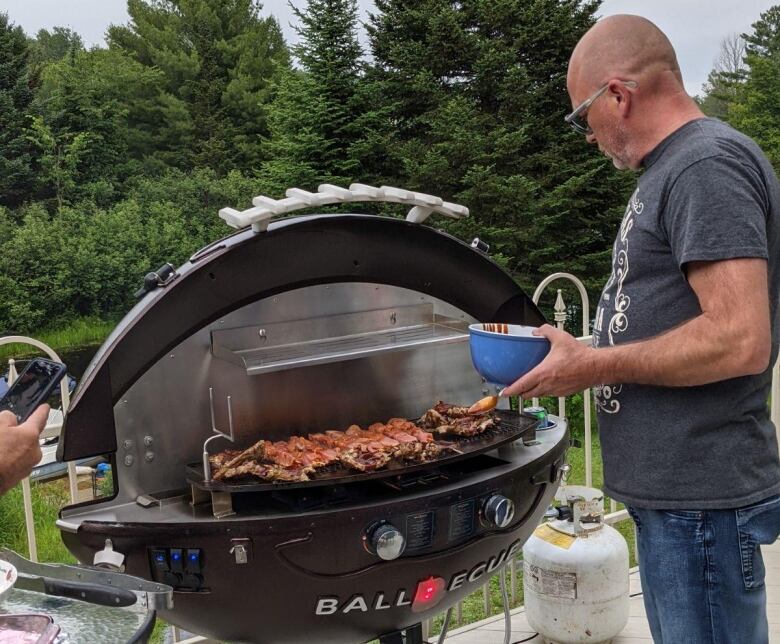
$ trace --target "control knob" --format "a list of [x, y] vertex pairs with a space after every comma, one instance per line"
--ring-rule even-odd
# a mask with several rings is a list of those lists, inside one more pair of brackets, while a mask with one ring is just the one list
[[382, 559], [388, 561], [396, 559], [403, 553], [405, 546], [405, 539], [401, 531], [391, 524], [387, 523], [383, 523], [369, 530], [366, 538], [364, 539], [368, 550]]
[[488, 498], [483, 507], [483, 515], [487, 523], [492, 526], [500, 528], [505, 528], [511, 523], [514, 517], [515, 508], [512, 500], [500, 494], [496, 494]]

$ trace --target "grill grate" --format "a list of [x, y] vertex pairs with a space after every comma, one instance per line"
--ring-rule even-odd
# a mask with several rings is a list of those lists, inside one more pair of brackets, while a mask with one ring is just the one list
[[445, 452], [438, 458], [422, 463], [408, 463], [391, 461], [385, 468], [370, 472], [356, 473], [339, 465], [333, 465], [320, 469], [310, 481], [292, 482], [275, 481], [271, 482], [262, 482], [255, 479], [239, 480], [228, 483], [221, 481], [204, 481], [201, 463], [188, 464], [186, 471], [187, 482], [199, 489], [212, 492], [240, 493], [245, 492], [277, 491], [281, 489], [308, 488], [329, 485], [344, 485], [359, 482], [402, 477], [414, 473], [424, 473], [439, 466], [455, 463], [461, 460], [471, 458], [523, 437], [536, 427], [538, 419], [521, 413], [509, 410], [493, 410], [498, 418], [498, 426], [479, 435], [471, 437], [446, 436], [441, 442], [454, 445], [459, 452]]

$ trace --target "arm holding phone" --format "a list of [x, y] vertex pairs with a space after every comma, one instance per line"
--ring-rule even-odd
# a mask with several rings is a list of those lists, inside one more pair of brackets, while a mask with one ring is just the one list
[[23, 423], [19, 424], [16, 415], [9, 411], [0, 411], [0, 495], [5, 493], [29, 474], [42, 457], [39, 441], [39, 436], [45, 426], [49, 412], [48, 404], [41, 404]]
[[49, 412], [49, 404], [44, 404], [66, 373], [66, 368], [64, 364], [41, 358], [33, 358], [19, 374], [0, 401], [0, 494], [4, 493], [29, 474], [42, 457], [39, 441], [39, 436], [45, 427]]

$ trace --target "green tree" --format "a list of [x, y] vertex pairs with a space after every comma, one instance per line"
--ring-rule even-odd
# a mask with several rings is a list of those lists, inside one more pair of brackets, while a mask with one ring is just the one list
[[247, 178], [235, 169], [222, 177], [208, 167], [189, 172], [172, 169], [158, 177], [140, 176], [133, 179], [128, 188], [128, 198], [137, 203], [143, 212], [159, 212], [169, 208], [173, 212], [180, 212], [191, 235], [190, 240], [179, 247], [169, 247], [167, 253], [155, 258], [161, 260], [157, 265], [145, 268], [155, 268], [164, 261], [175, 263], [183, 261], [198, 248], [231, 232], [223, 220], [218, 217], [218, 210], [227, 205], [239, 209], [246, 209], [252, 197], [261, 192], [257, 179]]
[[76, 190], [78, 171], [79, 166], [89, 150], [90, 142], [90, 136], [86, 131], [74, 134], [62, 134], [57, 137], [45, 123], [41, 117], [34, 117], [28, 138], [38, 148], [40, 153], [39, 162], [41, 171], [39, 181], [53, 191], [58, 207], [60, 209]]
[[318, 91], [317, 84], [310, 75], [299, 70], [288, 70], [277, 82], [274, 102], [269, 111], [268, 120], [270, 135], [266, 143], [266, 148], [269, 157], [262, 165], [257, 177], [263, 193], [282, 197], [285, 189], [294, 186], [312, 190], [320, 183], [344, 183], [345, 179], [339, 173], [334, 175], [332, 166], [329, 162], [334, 155], [331, 147], [336, 147], [335, 141], [326, 139], [321, 122], [328, 117], [326, 99]]
[[[346, 112], [355, 92], [362, 65], [361, 60], [363, 53], [357, 38], [357, 0], [308, 0], [305, 10], [301, 10], [292, 5], [293, 11], [300, 22], [296, 29], [301, 41], [293, 47], [293, 52], [304, 70], [315, 79], [320, 89], [327, 97], [329, 101], [341, 107]], [[343, 121], [332, 124], [332, 134], [337, 134], [344, 126]]]
[[119, 51], [94, 49], [89, 51], [75, 50], [61, 59], [47, 64], [41, 72], [41, 86], [35, 106], [39, 114], [30, 136], [43, 154], [38, 182], [44, 186], [43, 196], [55, 195], [58, 206], [85, 198], [95, 199], [106, 206], [121, 196], [123, 183], [127, 177], [143, 169], [142, 161], [158, 149], [166, 116], [171, 116], [161, 100], [162, 77], [159, 71], [145, 67]]
[[260, 4], [253, 0], [128, 0], [129, 25], [109, 27], [108, 40], [110, 48], [123, 51], [143, 66], [161, 71], [164, 81], [161, 114], [166, 117], [163, 138], [165, 161], [182, 168], [209, 167], [223, 174], [232, 168], [249, 169], [256, 167], [264, 156], [260, 137], [267, 135], [266, 116], [270, 85], [278, 71], [289, 65], [289, 55], [276, 19], [259, 17]]
[[32, 63], [40, 65], [50, 62], [60, 60], [69, 54], [73, 54], [84, 49], [83, 41], [80, 35], [69, 28], [59, 27], [54, 27], [50, 33], [47, 29], [41, 29], [37, 32], [36, 36], [30, 43], [31, 52], [30, 57]]
[[753, 32], [741, 35], [746, 44], [746, 66], [745, 79], [739, 86], [734, 99], [729, 105], [727, 116], [730, 123], [753, 138], [762, 148], [776, 168], [780, 172], [780, 4], [762, 13], [759, 20], [752, 25]]
[[362, 157], [369, 153], [364, 144], [371, 130], [368, 118], [374, 108], [359, 90], [363, 73], [363, 53], [357, 38], [357, 0], [309, 0], [304, 9], [292, 8], [300, 23], [296, 29], [301, 41], [292, 49], [302, 69], [288, 71], [277, 83], [274, 103], [269, 113], [268, 159], [263, 165], [260, 177], [264, 190], [278, 194], [290, 185], [312, 188], [322, 182], [345, 184], [358, 180], [366, 181], [372, 178], [365, 170]]
[[758, 21], [752, 24], [753, 31], [748, 34], [743, 34], [742, 37], [746, 43], [746, 50], [749, 55], [755, 55], [765, 58], [780, 55], [780, 5], [775, 5], [766, 11], [761, 13]]
[[370, 76], [377, 94], [387, 98], [392, 129], [388, 147], [401, 156], [401, 183], [424, 192], [432, 192], [470, 207], [471, 217], [446, 226], [462, 238], [478, 235], [492, 246], [491, 254], [508, 268], [524, 286], [530, 287], [546, 274], [564, 269], [580, 275], [592, 291], [598, 291], [608, 273], [611, 244], [634, 178], [614, 171], [605, 159], [565, 126], [562, 118], [570, 109], [565, 83], [569, 55], [580, 37], [594, 22], [599, 2], [567, 0], [509, 0], [502, 2], [424, 0], [415, 4], [400, 0], [376, 0], [378, 13], [370, 17], [369, 34], [374, 64]]
[[12, 24], [7, 14], [0, 12], [0, 205], [15, 207], [19, 205], [30, 196], [34, 176], [32, 147], [26, 136], [30, 107], [34, 97], [34, 78], [30, 75], [29, 62], [29, 49], [27, 39], [21, 28]]
[[737, 98], [738, 93], [746, 78], [747, 70], [745, 64], [745, 57], [746, 51], [744, 38], [737, 34], [732, 34], [722, 40], [720, 50], [713, 69], [709, 74], [707, 82], [703, 87], [704, 97], [696, 98], [701, 108], [707, 115], [724, 120], [728, 118], [728, 108]]

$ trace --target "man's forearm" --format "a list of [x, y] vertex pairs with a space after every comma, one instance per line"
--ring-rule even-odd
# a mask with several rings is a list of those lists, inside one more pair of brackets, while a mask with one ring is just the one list
[[756, 333], [734, 332], [703, 314], [655, 338], [613, 347], [607, 347], [594, 350], [593, 361], [594, 376], [598, 384], [609, 383], [631, 383], [678, 387], [700, 385], [764, 371], [768, 365], [768, 344], [756, 339]]

